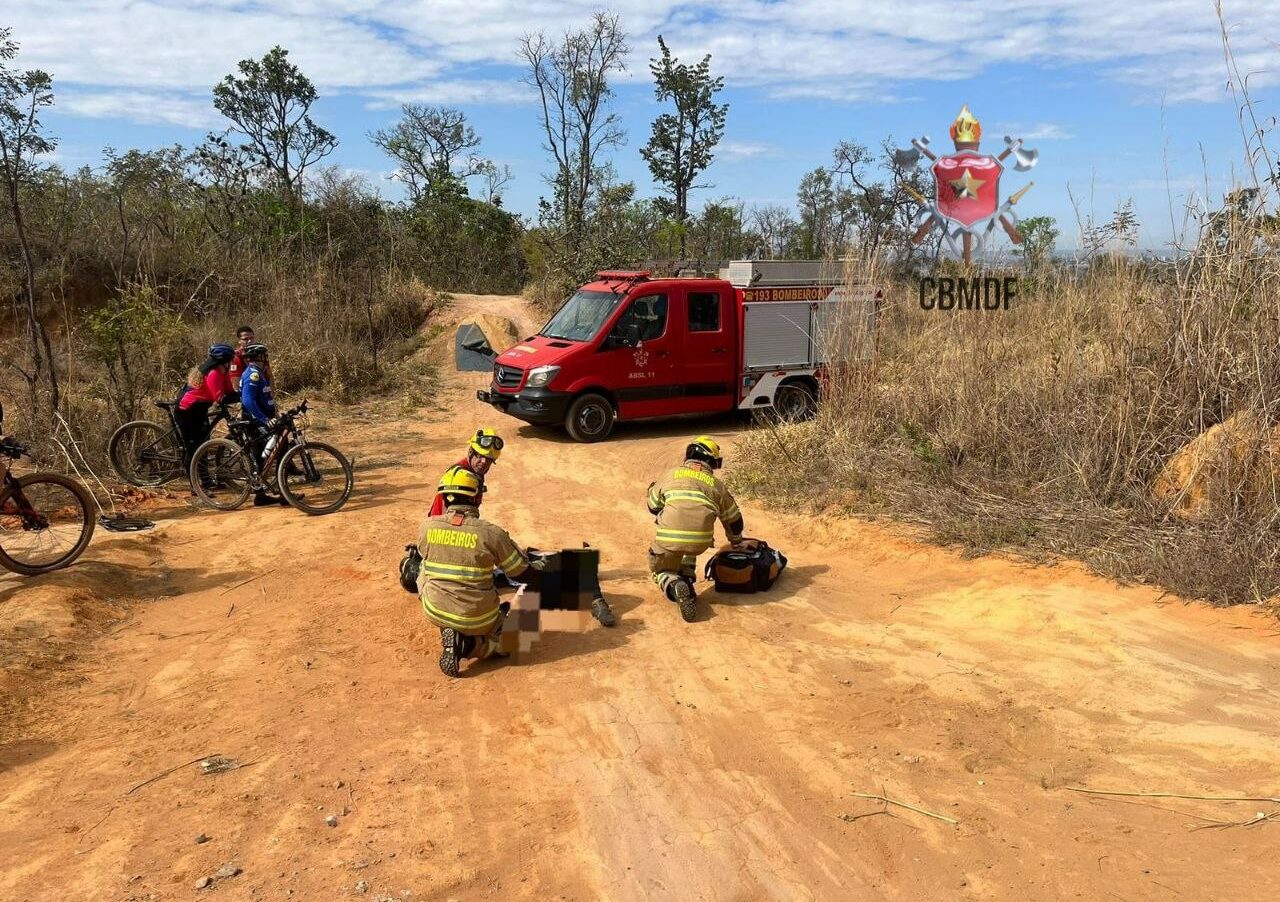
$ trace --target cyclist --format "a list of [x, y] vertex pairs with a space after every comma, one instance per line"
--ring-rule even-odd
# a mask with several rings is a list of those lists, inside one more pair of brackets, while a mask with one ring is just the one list
[[[267, 453], [267, 435], [276, 423], [277, 411], [269, 378], [268, 359], [268, 350], [265, 345], [255, 343], [245, 346], [240, 352], [245, 362], [240, 384], [240, 396], [244, 418], [249, 422], [251, 448], [261, 466]], [[263, 487], [255, 493], [254, 506], [284, 505], [288, 503], [283, 497], [271, 495]]]
[[[493, 429], [481, 428], [475, 434], [470, 441], [467, 455], [455, 465], [471, 472], [479, 478], [480, 492], [475, 499], [477, 508], [485, 491], [484, 478], [491, 467], [498, 459], [504, 446], [503, 440]], [[443, 493], [437, 492], [428, 516], [433, 517], [441, 516], [446, 508], [446, 501]]]
[[[241, 383], [247, 364], [245, 353], [248, 347], [255, 344], [255, 335], [253, 327], [248, 325], [240, 325], [236, 331], [237, 342], [235, 354], [229, 370], [229, 374], [233, 390], [241, 391]], [[263, 370], [269, 383], [272, 377], [269, 361]]]
[[186, 460], [190, 460], [196, 450], [210, 435], [209, 412], [214, 404], [234, 403], [239, 400], [238, 396], [231, 388], [228, 371], [235, 352], [230, 345], [219, 343], [208, 348], [208, 360], [190, 374], [187, 387], [181, 395], [175, 416], [184, 446]]

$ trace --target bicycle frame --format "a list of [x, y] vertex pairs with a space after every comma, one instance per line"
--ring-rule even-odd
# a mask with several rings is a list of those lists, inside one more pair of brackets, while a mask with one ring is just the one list
[[[252, 484], [251, 489], [255, 491], [270, 487], [276, 480], [264, 479], [289, 446], [294, 445], [306, 446], [305, 427], [301, 421], [305, 416], [307, 409], [305, 400], [298, 408], [281, 414], [277, 425], [261, 435], [251, 439], [238, 427], [230, 427], [233, 437], [238, 445], [248, 453]], [[278, 437], [274, 447], [259, 461], [258, 448], [264, 446], [273, 436]], [[314, 471], [314, 466], [304, 454], [304, 465]], [[308, 477], [315, 476], [314, 472], [309, 472]]]
[[[7, 493], [9, 496], [0, 510], [0, 514], [15, 515], [22, 517], [23, 529], [28, 531], [48, 528], [49, 524], [48, 519], [35, 510], [20, 489], [18, 479], [13, 476], [11, 468], [0, 460], [0, 468], [3, 472], [3, 478], [0, 482], [0, 493]], [[13, 445], [18, 454], [25, 450], [21, 446]]]
[[[168, 433], [162, 435], [137, 452], [139, 460], [146, 462], [156, 462], [157, 456], [152, 448], [156, 445], [171, 439], [182, 449], [183, 465], [189, 460], [191, 449], [188, 448], [177, 418], [178, 407], [176, 403], [168, 402], [155, 402], [156, 406], [166, 411], [169, 429]], [[208, 422], [208, 431], [210, 436], [219, 422], [229, 419], [224, 405], [217, 405], [215, 414]], [[167, 463], [167, 459], [160, 457], [160, 462]]]

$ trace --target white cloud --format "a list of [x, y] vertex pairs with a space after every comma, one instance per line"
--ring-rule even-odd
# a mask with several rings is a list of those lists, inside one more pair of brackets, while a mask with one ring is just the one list
[[[734, 88], [756, 88], [772, 99], [810, 98], [877, 103], [900, 102], [916, 83], [977, 77], [997, 66], [1012, 67], [1026, 93], [1053, 68], [1084, 65], [1093, 75], [1124, 85], [1135, 100], [1175, 102], [1228, 100], [1220, 33], [1210, 0], [897, 0], [699, 0], [613, 0], [609, 5], [627, 30], [632, 51], [624, 81], [646, 82], [656, 34], [663, 33], [676, 54], [687, 61], [712, 52], [715, 70]], [[322, 90], [354, 92], [391, 105], [402, 99], [455, 103], [519, 103], [517, 41], [526, 32], [545, 30], [550, 36], [585, 23], [600, 0], [252, 0], [12, 0], [4, 16], [22, 46], [20, 65], [46, 68], [60, 84], [98, 91], [102, 97], [129, 91], [203, 95], [242, 58], [257, 57], [279, 42]], [[1225, 0], [1225, 14], [1240, 68], [1254, 89], [1280, 84], [1280, 51], [1267, 41], [1280, 40], [1280, 1]], [[191, 110], [172, 100], [163, 121], [190, 119]], [[139, 104], [120, 102], [132, 117], [161, 115]], [[1060, 137], [1046, 130], [1043, 141]]]
[[756, 142], [727, 140], [721, 142], [716, 149], [719, 156], [725, 159], [737, 160], [754, 159], [779, 155], [779, 149], [769, 144]]
[[57, 102], [58, 109], [78, 117], [120, 119], [141, 124], [170, 124], [190, 128], [202, 129], [216, 126], [221, 121], [209, 101], [180, 95], [151, 92], [129, 91], [83, 93], [73, 91], [59, 95]]
[[1060, 124], [1048, 122], [1042, 122], [1030, 126], [1019, 123], [1009, 124], [997, 123], [983, 129], [984, 135], [1001, 136], [1008, 135], [1015, 138], [1022, 137], [1026, 142], [1039, 141], [1068, 140], [1074, 138], [1074, 134]]
[[466, 104], [521, 105], [536, 102], [536, 96], [528, 86], [514, 79], [508, 80], [434, 80], [415, 86], [372, 92], [373, 101], [368, 105], [374, 109], [390, 108], [406, 103], [443, 104], [461, 105]]

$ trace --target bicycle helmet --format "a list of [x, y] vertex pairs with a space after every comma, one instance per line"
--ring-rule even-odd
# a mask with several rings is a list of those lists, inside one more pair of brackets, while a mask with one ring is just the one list
[[218, 343], [210, 346], [208, 350], [208, 355], [210, 359], [220, 364], [229, 363], [232, 361], [235, 355], [235, 349], [230, 345], [223, 343]]
[[266, 346], [262, 344], [256, 343], [245, 347], [242, 352], [244, 359], [251, 361], [267, 358], [268, 350]]
[[703, 461], [709, 464], [713, 470], [722, 467], [723, 461], [720, 445], [708, 436], [703, 435], [697, 438], [686, 447], [685, 455], [686, 459]]
[[504, 446], [502, 438], [498, 436], [495, 430], [488, 428], [482, 428], [477, 431], [469, 443], [470, 450], [479, 456], [487, 458], [496, 463]]

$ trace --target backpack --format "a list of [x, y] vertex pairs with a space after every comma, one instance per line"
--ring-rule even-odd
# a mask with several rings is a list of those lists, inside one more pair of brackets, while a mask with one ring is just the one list
[[786, 557], [763, 540], [745, 538], [736, 549], [728, 545], [722, 547], [705, 565], [705, 578], [714, 581], [715, 591], [722, 592], [750, 593], [769, 590], [787, 564]]
[[415, 595], [419, 592], [417, 582], [419, 574], [422, 558], [417, 546], [413, 543], [405, 546], [406, 553], [400, 562], [399, 571], [399, 580], [402, 587], [408, 592]]

